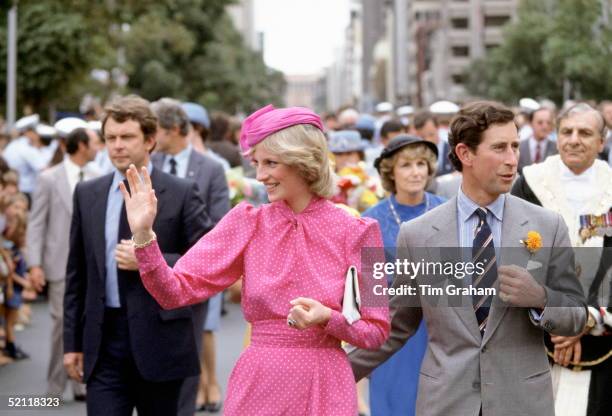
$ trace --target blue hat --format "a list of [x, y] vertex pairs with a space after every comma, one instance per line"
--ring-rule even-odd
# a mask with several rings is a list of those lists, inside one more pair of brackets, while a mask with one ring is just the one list
[[343, 130], [339, 131], [328, 132], [329, 138], [328, 144], [329, 150], [333, 153], [342, 153], [365, 150], [368, 146], [368, 142], [362, 139], [359, 132], [351, 130]]
[[210, 127], [210, 121], [207, 110], [202, 106], [196, 103], [188, 102], [184, 102], [181, 106], [186, 113], [190, 122], [199, 124], [209, 129]]
[[374, 131], [375, 127], [376, 119], [372, 116], [368, 114], [364, 114], [360, 115], [356, 122], [355, 127], [356, 128], [362, 130], [367, 130]]

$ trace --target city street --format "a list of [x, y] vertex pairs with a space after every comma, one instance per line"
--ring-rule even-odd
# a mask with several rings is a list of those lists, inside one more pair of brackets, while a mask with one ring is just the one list
[[[5, 403], [5, 397], [15, 394], [25, 395], [32, 394], [44, 394], [46, 387], [46, 375], [49, 351], [49, 342], [51, 322], [46, 303], [37, 303], [32, 305], [33, 313], [32, 323], [23, 331], [17, 333], [17, 343], [30, 355], [30, 359], [13, 363], [0, 368], [0, 395]], [[221, 319], [221, 328], [217, 340], [217, 375], [224, 393], [228, 390], [226, 388], [231, 370], [242, 349], [245, 329], [246, 325], [239, 305], [227, 304], [228, 313]], [[0, 415], [9, 414], [24, 416], [42, 416], [47, 415], [78, 416], [85, 415], [85, 404], [74, 402], [70, 392], [65, 392], [66, 401], [61, 408], [54, 410], [23, 410], [9, 411], [5, 408], [0, 408]]]

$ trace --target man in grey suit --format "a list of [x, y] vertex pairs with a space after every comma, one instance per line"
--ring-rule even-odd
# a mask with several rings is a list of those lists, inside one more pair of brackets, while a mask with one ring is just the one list
[[543, 162], [547, 157], [558, 153], [556, 144], [549, 138], [554, 129], [554, 118], [553, 111], [545, 106], [534, 111], [530, 116], [530, 123], [533, 132], [531, 136], [520, 142], [519, 150], [518, 171], [522, 174], [522, 169], [526, 166], [536, 163]]
[[[151, 108], [158, 118], [157, 141], [156, 153], [151, 156], [154, 167], [168, 173], [194, 181], [198, 186], [200, 192], [206, 204], [206, 212], [215, 225], [230, 209], [229, 198], [229, 192], [224, 170], [221, 164], [211, 158], [196, 151], [189, 145], [188, 138], [190, 122], [179, 101], [168, 98], [163, 98], [151, 104]], [[178, 415], [182, 416], [193, 415], [196, 404], [196, 399], [199, 382], [199, 377], [195, 376], [186, 379], [181, 391]], [[196, 338], [199, 354], [202, 348], [202, 333], [208, 305], [207, 301], [193, 307], [194, 325], [194, 333]]]
[[[453, 120], [450, 127], [451, 160], [456, 168], [463, 173], [462, 185], [456, 197], [416, 219], [402, 225], [398, 239], [398, 257], [401, 261], [420, 260], [423, 251], [442, 252], [441, 247], [468, 247], [473, 259], [480, 259], [484, 251], [491, 266], [467, 278], [472, 288], [494, 287], [498, 296], [467, 295], [451, 307], [438, 306], [418, 290], [407, 308], [405, 296], [395, 295], [390, 299], [392, 327], [389, 339], [379, 351], [356, 350], [349, 356], [357, 380], [364, 377], [398, 350], [417, 329], [421, 319], [425, 320], [429, 338], [426, 354], [420, 372], [416, 414], [429, 416], [456, 415], [482, 416], [554, 415], [552, 383], [543, 338], [544, 331], [559, 334], [579, 334], [586, 324], [586, 307], [581, 287], [575, 275], [571, 250], [564, 256], [558, 255], [561, 248], [570, 246], [567, 228], [559, 215], [523, 201], [508, 194], [517, 171], [519, 139], [512, 112], [502, 105], [491, 102], [475, 102], [464, 107]], [[532, 255], [520, 241], [526, 239], [528, 231], [537, 231], [546, 249], [536, 250]], [[396, 274], [393, 287], [418, 286], [423, 282], [423, 274], [411, 279], [409, 275]], [[503, 254], [498, 266], [496, 258], [501, 247], [514, 247], [509, 260]], [[459, 278], [443, 280], [446, 284]]]
[[[51, 352], [47, 378], [48, 382], [47, 394], [62, 395], [67, 383], [67, 375], [63, 366], [63, 302], [69, 245], [69, 237], [73, 206], [72, 194], [77, 183], [83, 180], [91, 179], [98, 176], [98, 172], [89, 164], [96, 157], [96, 150], [90, 145], [95, 132], [79, 128], [69, 133], [66, 139], [66, 156], [63, 162], [41, 173], [33, 197], [33, 203], [27, 230], [27, 261], [31, 278], [35, 287], [40, 291], [44, 285], [48, 285], [49, 306], [53, 324], [51, 339]], [[72, 381], [72, 387], [76, 399], [82, 399], [84, 394], [84, 386]]]

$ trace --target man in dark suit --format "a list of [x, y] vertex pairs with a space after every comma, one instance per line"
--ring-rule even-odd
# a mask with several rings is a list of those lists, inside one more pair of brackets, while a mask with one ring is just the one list
[[[156, 137], [157, 144], [156, 151], [151, 157], [154, 168], [193, 181], [197, 184], [203, 199], [206, 203], [206, 210], [214, 225], [230, 210], [228, 185], [222, 165], [213, 159], [194, 150], [188, 141], [190, 122], [188, 117], [178, 101], [170, 98], [163, 98], [150, 105], [158, 120], [158, 127]], [[204, 362], [206, 354], [214, 354], [214, 344], [209, 338], [213, 335], [208, 331], [202, 334], [208, 306], [208, 301], [193, 306], [194, 322], [194, 328], [198, 350]], [[196, 405], [196, 400], [199, 382], [199, 377], [195, 376], [187, 379], [181, 391], [181, 398], [179, 404], [179, 416], [192, 416]], [[202, 351], [202, 343], [204, 343], [206, 351]]]
[[115, 171], [108, 175], [77, 185], [74, 196], [64, 311], [64, 365], [70, 376], [87, 384], [87, 407], [89, 415], [132, 415], [134, 407], [142, 415], [176, 415], [180, 389], [184, 379], [198, 374], [199, 366], [190, 307], [165, 312], [143, 286], [139, 277], [132, 243], [128, 240], [131, 235], [119, 186], [130, 164], [148, 169], [156, 189], [160, 216], [154, 224], [155, 233], [163, 237], [162, 251], [169, 264], [173, 263], [212, 226], [205, 212], [205, 206], [195, 184], [166, 174], [151, 166], [149, 154], [154, 149], [157, 121], [146, 100], [134, 95], [117, 99], [107, 107], [102, 129]]
[[549, 138], [554, 129], [553, 113], [551, 109], [543, 107], [530, 114], [530, 124], [533, 132], [531, 136], [526, 139], [521, 141], [519, 147], [519, 153], [518, 170], [521, 174], [524, 167], [536, 163], [543, 162], [547, 157], [558, 153], [556, 144]]

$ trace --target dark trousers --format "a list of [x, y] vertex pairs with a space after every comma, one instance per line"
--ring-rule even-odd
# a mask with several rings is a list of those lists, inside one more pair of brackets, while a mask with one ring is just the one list
[[[178, 416], [193, 416], [196, 405], [196, 402], [200, 379], [200, 375], [196, 375], [185, 379], [180, 392], [178, 412]], [[198, 356], [200, 357], [202, 346], [202, 338], [203, 328], [207, 313], [208, 305], [208, 301], [206, 301], [192, 306], [194, 329], [194, 334], [197, 346]]]
[[144, 380], [137, 370], [130, 348], [127, 318], [123, 310], [107, 308], [104, 316], [103, 339], [95, 369], [87, 382], [87, 412], [89, 416], [131, 416], [135, 407], [139, 416], [171, 416], [177, 414], [179, 394], [183, 379], [164, 382], [153, 382]]

